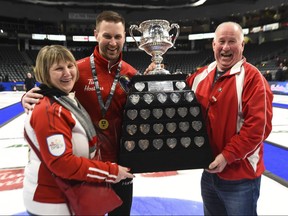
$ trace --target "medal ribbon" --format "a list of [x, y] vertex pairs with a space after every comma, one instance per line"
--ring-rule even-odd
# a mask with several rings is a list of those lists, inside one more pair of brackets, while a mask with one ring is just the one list
[[92, 53], [90, 57], [90, 64], [92, 72], [94, 84], [98, 99], [99, 104], [100, 104], [102, 116], [104, 118], [105, 115], [111, 103], [116, 87], [120, 74], [122, 64], [122, 60], [118, 65], [118, 66], [114, 80], [108, 97], [106, 102], [104, 106], [104, 104], [101, 93], [99, 83], [97, 76], [96, 70], [93, 53]]

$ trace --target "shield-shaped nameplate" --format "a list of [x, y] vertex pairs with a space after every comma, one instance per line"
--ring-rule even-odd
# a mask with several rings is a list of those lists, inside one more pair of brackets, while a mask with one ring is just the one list
[[179, 82], [176, 82], [175, 86], [176, 84], [176, 86], [179, 90], [183, 90], [186, 86], [186, 83], [182, 81], [177, 81]]
[[138, 83], [135, 83], [134, 87], [136, 87], [134, 88], [140, 92], [144, 90], [143, 89], [145, 88], [145, 83], [141, 82], [136, 82]]
[[166, 142], [168, 146], [168, 147], [172, 149], [176, 147], [177, 143], [177, 139], [175, 138], [168, 138]]
[[143, 151], [147, 149], [149, 146], [149, 141], [146, 139], [142, 139], [138, 141], [138, 145]]
[[180, 107], [177, 109], [177, 113], [179, 114], [179, 116], [183, 117], [182, 118], [186, 116], [188, 112], [188, 109], [185, 107]]
[[135, 142], [131, 140], [132, 141], [125, 141], [124, 145], [126, 150], [131, 151], [135, 148]]
[[163, 93], [158, 93], [157, 96], [158, 101], [163, 104], [167, 99], [167, 94]]
[[173, 118], [176, 112], [175, 108], [166, 108], [165, 111], [166, 116], [170, 117], [168, 118]]
[[189, 122], [180, 122], [179, 125], [180, 130], [184, 132], [187, 132], [189, 128]]
[[198, 115], [200, 112], [200, 108], [198, 107], [190, 107], [189, 112], [190, 110], [191, 115], [195, 116], [194, 117], [198, 116]]
[[150, 130], [150, 125], [148, 124], [140, 124], [139, 128], [140, 130], [143, 134], [147, 134]]
[[204, 144], [205, 140], [205, 138], [201, 136], [197, 136], [195, 137], [194, 138], [194, 143], [199, 147], [200, 147]]
[[140, 111], [140, 115], [143, 119], [147, 120], [145, 119], [149, 118], [151, 111], [148, 109], [141, 109]]
[[200, 131], [202, 127], [202, 122], [200, 121], [193, 121], [192, 124], [193, 129], [196, 131]]
[[135, 125], [127, 125], [126, 128], [127, 133], [130, 135], [134, 135], [137, 131], [137, 126]]
[[175, 122], [171, 122], [166, 124], [166, 128], [170, 133], [174, 133], [177, 128], [177, 126]]
[[135, 109], [132, 109], [127, 111], [127, 115], [129, 119], [133, 120], [137, 117], [138, 113], [139, 112]]
[[162, 117], [163, 113], [163, 109], [158, 108], [154, 108], [152, 111], [154, 117], [158, 119]]
[[170, 98], [175, 104], [178, 103], [181, 97], [182, 96], [178, 93], [173, 92], [173, 93], [170, 94]]
[[151, 104], [154, 99], [154, 95], [152, 94], [144, 94], [143, 97], [144, 101], [148, 104]]
[[190, 146], [191, 142], [191, 138], [189, 137], [182, 137], [180, 140], [181, 145], [186, 148], [188, 148]]
[[163, 144], [163, 140], [161, 139], [154, 139], [153, 142], [153, 146], [158, 150], [162, 148]]
[[129, 100], [130, 100], [132, 104], [136, 105], [139, 101], [140, 100], [140, 96], [137, 94], [133, 94], [129, 96]]
[[153, 129], [157, 134], [161, 134], [162, 133], [164, 128], [163, 124], [162, 124], [158, 123], [160, 124], [155, 124], [153, 125]]
[[190, 102], [193, 101], [194, 97], [194, 96], [193, 92], [186, 92], [185, 94], [184, 92], [184, 97], [186, 101]]

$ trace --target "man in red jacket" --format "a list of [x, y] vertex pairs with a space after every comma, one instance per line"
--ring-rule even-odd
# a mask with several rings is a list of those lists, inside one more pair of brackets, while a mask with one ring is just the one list
[[257, 215], [257, 202], [259, 197], [261, 176], [265, 169], [263, 158], [263, 141], [267, 138], [271, 131], [272, 127], [272, 105], [273, 95], [267, 82], [258, 69], [247, 62], [243, 56], [244, 44], [244, 36], [241, 26], [233, 22], [224, 22], [217, 27], [212, 45], [216, 61], [200, 69], [189, 77], [187, 80], [202, 107], [210, 143], [215, 159], [203, 173], [201, 181], [201, 190], [203, 201], [205, 215]]
[[[104, 161], [117, 162], [119, 153], [120, 143], [120, 137], [122, 122], [122, 117], [127, 95], [127, 84], [132, 77], [136, 74], [136, 69], [122, 60], [122, 51], [125, 41], [125, 21], [123, 17], [117, 13], [112, 11], [104, 11], [97, 16], [96, 21], [96, 28], [94, 31], [94, 35], [98, 44], [95, 48], [91, 56], [82, 59], [77, 62], [79, 70], [79, 78], [74, 87], [75, 94], [77, 98], [90, 115], [97, 133], [98, 141], [100, 145], [102, 160]], [[123, 205], [112, 212], [108, 215], [129, 215], [132, 203], [132, 179], [126, 179], [112, 186], [123, 201]], [[26, 112], [34, 108], [32, 104], [36, 103], [43, 96], [33, 92], [38, 89], [34, 89], [26, 93], [22, 100], [23, 106]]]
[[[198, 70], [187, 78], [187, 83], [195, 93], [196, 98], [201, 105], [206, 124], [209, 141], [215, 157], [214, 161], [209, 165], [209, 169], [203, 171], [201, 182], [201, 190], [205, 215], [257, 215], [257, 202], [259, 197], [261, 176], [265, 170], [263, 158], [263, 142], [268, 136], [272, 129], [272, 104], [273, 96], [269, 84], [259, 70], [255, 67], [247, 62], [243, 56], [244, 46], [244, 38], [243, 31], [240, 25], [234, 22], [224, 22], [217, 27], [212, 45], [213, 47], [215, 61], [208, 65]], [[155, 68], [155, 64], [151, 63], [144, 73], [147, 74]]]

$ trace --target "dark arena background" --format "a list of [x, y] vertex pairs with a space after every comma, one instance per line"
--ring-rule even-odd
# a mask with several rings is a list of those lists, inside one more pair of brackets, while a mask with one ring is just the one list
[[[264, 146], [264, 155], [266, 170], [263, 177], [258, 207], [258, 215], [288, 215], [287, 199], [288, 195], [288, 65], [288, 2], [284, 0], [152, 0], [86, 0], [82, 1], [2, 0], [0, 4], [0, 215], [27, 215], [23, 202], [22, 193], [23, 170], [27, 162], [27, 144], [23, 137], [23, 126], [25, 114], [20, 103], [21, 98], [24, 93], [23, 84], [27, 72], [33, 73], [33, 68], [38, 51], [45, 45], [58, 44], [67, 46], [73, 53], [77, 60], [90, 55], [96, 44], [93, 34], [97, 14], [104, 10], [114, 10], [123, 15], [126, 21], [126, 41], [123, 51], [123, 57], [142, 74], [151, 61], [151, 57], [138, 48], [136, 44], [129, 34], [129, 27], [150, 19], [163, 19], [180, 26], [180, 34], [175, 43], [163, 56], [167, 69], [171, 72], [181, 71], [186, 74], [192, 73], [199, 67], [206, 65], [214, 59], [211, 43], [212, 39], [211, 35], [214, 31], [217, 25], [224, 21], [236, 21], [243, 27], [245, 34], [245, 44], [244, 56], [262, 72], [263, 76], [272, 75], [269, 84], [274, 94], [273, 109], [273, 129]], [[179, 170], [168, 172], [146, 173], [136, 174], [134, 185], [132, 215], [203, 215], [200, 187], [200, 179], [202, 170], [197, 169], [191, 170]], [[278, 80], [276, 74], [280, 61], [285, 75], [284, 79]]]

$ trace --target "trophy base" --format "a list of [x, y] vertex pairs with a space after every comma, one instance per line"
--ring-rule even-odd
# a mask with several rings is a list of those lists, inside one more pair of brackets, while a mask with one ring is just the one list
[[171, 73], [167, 70], [162, 68], [160, 69], [155, 69], [149, 72], [147, 75], [168, 75]]
[[169, 171], [183, 170], [194, 169], [208, 169], [209, 165], [212, 161], [212, 156], [210, 152], [209, 146], [201, 149], [188, 149], [177, 151], [176, 150], [172, 151], [162, 152], [156, 151], [131, 153], [130, 152], [126, 153], [122, 153], [121, 158], [119, 162], [120, 165], [129, 167], [132, 173], [162, 172]]

